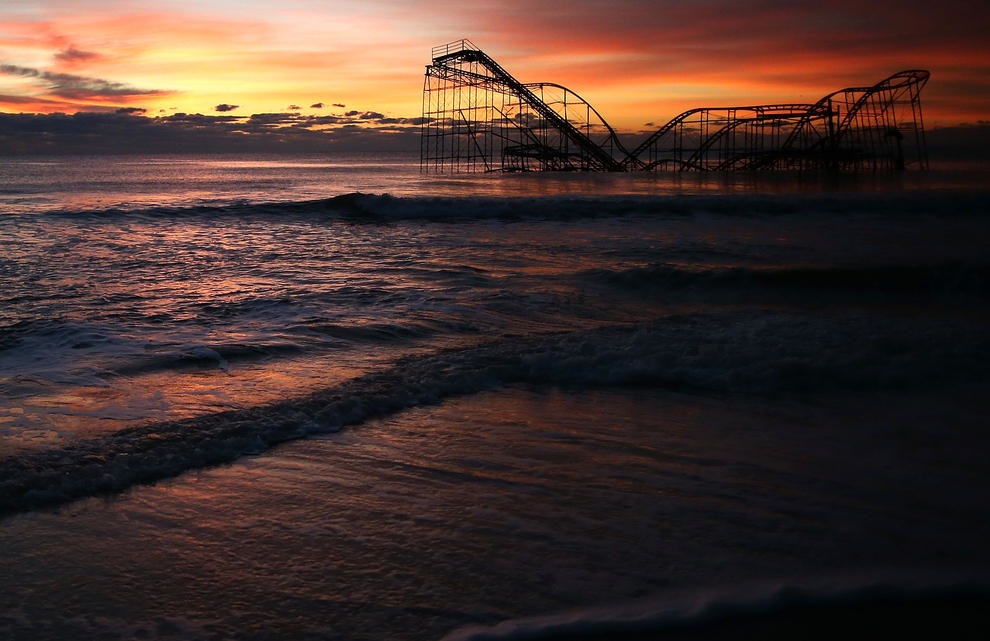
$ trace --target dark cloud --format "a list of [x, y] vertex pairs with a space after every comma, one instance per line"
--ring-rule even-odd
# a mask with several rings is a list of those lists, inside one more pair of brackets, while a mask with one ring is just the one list
[[288, 109], [292, 111], [300, 111], [301, 107], [298, 105], [293, 104], [288, 106]]
[[236, 116], [209, 116], [201, 114], [189, 114], [181, 112], [160, 119], [161, 122], [174, 123], [181, 123], [198, 127], [213, 126], [220, 124], [239, 122], [241, 119]]
[[341, 103], [333, 103], [332, 107], [342, 108], [346, 108], [346, 105]]
[[300, 115], [293, 113], [262, 113], [250, 115], [248, 122], [254, 125], [258, 125], [266, 127], [275, 127], [289, 125], [293, 124], [298, 121]]
[[98, 59], [102, 56], [97, 53], [79, 50], [73, 46], [71, 46], [66, 49], [55, 54], [55, 59], [61, 62], [71, 63], [82, 62]]
[[215, 105], [214, 110], [218, 112], [227, 112], [235, 110], [239, 108], [239, 105], [228, 104], [226, 103]]
[[344, 115], [348, 117], [356, 118], [360, 120], [377, 120], [385, 118], [384, 114], [378, 113], [380, 112], [366, 111], [362, 112], [357, 110], [352, 110], [345, 113]]
[[124, 108], [113, 111], [46, 114], [0, 114], [0, 155], [47, 153], [150, 153], [259, 152], [320, 153], [330, 150], [351, 151], [413, 151], [419, 147], [420, 128], [413, 124], [420, 119], [390, 119], [388, 125], [352, 117], [304, 115], [296, 112], [255, 114], [249, 117], [230, 115], [212, 115], [180, 113], [147, 117], [140, 108]]
[[63, 98], [75, 100], [118, 98], [124, 98], [134, 96], [165, 95], [172, 92], [157, 90], [147, 90], [136, 88], [126, 84], [96, 78], [92, 78], [70, 74], [51, 72], [28, 67], [6, 64], [2, 64], [0, 68], [0, 74], [36, 79], [46, 84], [49, 94]]
[[299, 123], [309, 127], [320, 126], [348, 124], [353, 123], [353, 119], [343, 116], [332, 115], [328, 116], [311, 116], [303, 123]]
[[398, 119], [388, 118], [382, 113], [374, 111], [367, 111], [351, 110], [342, 114], [346, 117], [355, 119], [361, 121], [374, 121], [379, 122], [382, 124], [391, 124], [396, 122], [409, 123], [409, 118], [400, 118]]
[[321, 102], [316, 102], [318, 103], [311, 104], [310, 107], [312, 109], [323, 109], [325, 105]]
[[132, 115], [143, 114], [147, 112], [147, 109], [143, 108], [135, 107], [129, 107], [117, 109], [114, 113], [119, 114], [128, 114]]

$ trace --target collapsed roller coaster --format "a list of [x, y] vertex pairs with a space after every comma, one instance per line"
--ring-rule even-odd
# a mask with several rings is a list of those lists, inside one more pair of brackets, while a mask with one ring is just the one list
[[924, 169], [928, 166], [920, 93], [930, 77], [927, 70], [903, 70], [873, 85], [840, 89], [811, 104], [785, 104], [691, 109], [677, 116], [628, 152], [616, 132], [593, 107], [573, 91], [554, 83], [522, 83], [467, 39], [434, 47], [424, 82], [421, 145], [421, 169], [430, 172], [493, 171], [709, 171], [767, 170], [895, 171], [910, 167]]

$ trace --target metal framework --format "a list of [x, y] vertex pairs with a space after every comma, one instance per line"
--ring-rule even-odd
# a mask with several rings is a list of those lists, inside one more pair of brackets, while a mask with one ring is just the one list
[[928, 168], [920, 94], [929, 78], [928, 70], [901, 71], [872, 86], [843, 89], [827, 95], [814, 104], [786, 104], [691, 109], [675, 117], [630, 152], [624, 148], [615, 131], [593, 107], [573, 91], [555, 83], [521, 83], [467, 39], [435, 47], [424, 80], [421, 169], [433, 172], [486, 171], [693, 171], [780, 170], [892, 171], [909, 167]]
[[571, 90], [553, 83], [522, 84], [468, 40], [463, 40], [433, 48], [433, 64], [427, 67], [423, 96], [422, 168], [434, 171], [492, 171], [559, 170], [620, 171], [625, 153], [615, 132], [592, 106]]

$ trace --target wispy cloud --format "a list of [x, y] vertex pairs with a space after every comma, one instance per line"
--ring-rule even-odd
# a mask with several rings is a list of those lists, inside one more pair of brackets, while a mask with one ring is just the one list
[[70, 47], [58, 52], [53, 56], [56, 60], [62, 63], [74, 64], [92, 61], [100, 59], [101, 55], [94, 52], [80, 50], [73, 46], [68, 46]]
[[4, 74], [38, 81], [44, 87], [41, 93], [71, 100], [90, 100], [99, 101], [109, 99], [120, 99], [138, 96], [157, 96], [168, 95], [169, 91], [140, 89], [124, 83], [64, 73], [57, 73], [29, 67], [7, 64], [2, 64], [0, 68], [0, 74]]

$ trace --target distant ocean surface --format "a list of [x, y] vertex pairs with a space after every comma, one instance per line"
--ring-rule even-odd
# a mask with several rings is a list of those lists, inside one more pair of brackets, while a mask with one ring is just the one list
[[848, 638], [869, 616], [899, 638], [944, 638], [977, 623], [990, 600], [990, 403], [990, 173], [958, 167], [895, 176], [550, 174], [423, 175], [416, 156], [148, 156], [0, 158], [0, 639], [248, 639], [419, 640], [795, 638], [810, 629], [821, 638]]

